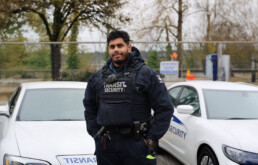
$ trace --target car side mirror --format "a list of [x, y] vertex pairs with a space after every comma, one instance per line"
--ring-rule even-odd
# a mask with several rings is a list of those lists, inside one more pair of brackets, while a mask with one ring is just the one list
[[190, 105], [179, 105], [179, 107], [178, 105], [176, 109], [178, 113], [183, 114], [192, 114], [194, 112], [194, 108]]
[[4, 104], [6, 105], [1, 105], [0, 108], [0, 116], [3, 116], [10, 117], [9, 111], [9, 107], [8, 104]]

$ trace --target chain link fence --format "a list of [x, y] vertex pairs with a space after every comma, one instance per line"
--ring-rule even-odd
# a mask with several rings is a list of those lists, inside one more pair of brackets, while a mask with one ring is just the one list
[[[7, 101], [12, 92], [21, 82], [32, 81], [40, 81], [53, 80], [53, 76], [57, 80], [80, 81], [87, 81], [91, 74], [101, 68], [106, 62], [109, 56], [107, 52], [106, 42], [68, 42], [57, 43], [43, 42], [39, 43], [5, 42], [0, 42], [0, 104]], [[238, 81], [252, 83], [256, 84], [256, 77], [258, 57], [258, 41], [256, 42], [134, 42], [131, 44], [139, 49], [147, 65], [154, 69], [158, 72], [168, 85], [176, 81], [185, 81], [189, 75], [191, 79], [214, 80], [213, 68], [216, 64], [220, 71], [217, 73], [218, 80], [223, 80], [223, 76], [228, 77], [227, 81]], [[160, 66], [161, 62], [164, 63], [178, 62], [178, 67], [174, 67]], [[217, 57], [215, 64], [213, 57], [216, 53]], [[226, 61], [221, 57], [229, 57]], [[171, 69], [174, 71], [166, 74]], [[225, 67], [229, 71], [225, 73]], [[227, 67], [224, 66], [225, 62]]]
[[[53, 43], [47, 42], [43, 43], [16, 43], [0, 42], [0, 80], [9, 79], [30, 79], [51, 80], [52, 76], [57, 76], [59, 80], [64, 80], [87, 81], [89, 75], [102, 67], [105, 63], [108, 57], [108, 55], [105, 42], [71, 42]], [[211, 75], [207, 75], [207, 69], [212, 70], [212, 68], [207, 68], [207, 63], [210, 63], [206, 56], [214, 54], [229, 55], [230, 59], [229, 68], [230, 70], [229, 81], [234, 80], [235, 77], [244, 78], [238, 80], [241, 81], [250, 82], [256, 71], [256, 62], [258, 59], [258, 42], [134, 42], [131, 44], [139, 49], [147, 65], [148, 65], [160, 73], [160, 62], [172, 60], [170, 55], [177, 53], [178, 57], [173, 57], [173, 61], [179, 61], [179, 66], [176, 75], [170, 74], [166, 75], [162, 74], [166, 81], [176, 81], [185, 80], [187, 71], [188, 69], [195, 77], [195, 79], [212, 79]], [[58, 73], [52, 71], [54, 70]]]

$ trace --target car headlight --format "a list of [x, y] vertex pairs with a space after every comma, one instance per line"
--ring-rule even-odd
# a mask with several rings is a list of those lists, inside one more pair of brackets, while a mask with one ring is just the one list
[[222, 145], [223, 151], [226, 157], [235, 162], [240, 164], [247, 165], [247, 164], [250, 165], [257, 165], [258, 163], [258, 154], [256, 153], [255, 153], [244, 151], [237, 149], [224, 145]]
[[44, 161], [32, 159], [20, 157], [16, 156], [6, 155], [4, 156], [4, 160], [3, 164], [6, 165], [50, 165], [50, 164]]

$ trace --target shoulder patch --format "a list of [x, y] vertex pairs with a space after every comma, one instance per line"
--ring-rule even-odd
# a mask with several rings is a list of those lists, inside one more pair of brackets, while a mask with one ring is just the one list
[[160, 76], [161, 75], [156, 75], [157, 79], [158, 79], [159, 83], [164, 83], [164, 82]]

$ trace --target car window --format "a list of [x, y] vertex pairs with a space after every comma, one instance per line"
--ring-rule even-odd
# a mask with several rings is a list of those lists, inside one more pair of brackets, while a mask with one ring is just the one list
[[84, 120], [84, 107], [82, 102], [84, 95], [84, 89], [56, 89], [32, 89], [26, 90], [25, 95], [22, 101], [18, 116], [17, 115], [17, 120], [24, 121], [42, 121], [75, 120]]
[[173, 104], [175, 107], [177, 104], [176, 100], [178, 96], [178, 95], [180, 92], [182, 88], [183, 87], [175, 87], [171, 89], [170, 88], [169, 93], [170, 97]]
[[192, 114], [195, 115], [200, 116], [200, 105], [197, 91], [194, 88], [190, 87], [184, 87], [182, 92], [180, 96], [178, 101], [178, 105], [189, 105], [193, 106], [195, 112]]
[[16, 88], [16, 89], [12, 94], [8, 102], [9, 108], [9, 112], [11, 116], [12, 114], [14, 109], [20, 93], [21, 89], [21, 87], [20, 87]]
[[228, 90], [220, 90], [208, 89], [204, 89], [203, 91], [205, 100], [205, 104], [207, 113], [207, 117], [210, 119], [258, 119], [258, 104], [257, 100], [258, 96], [258, 91]]

